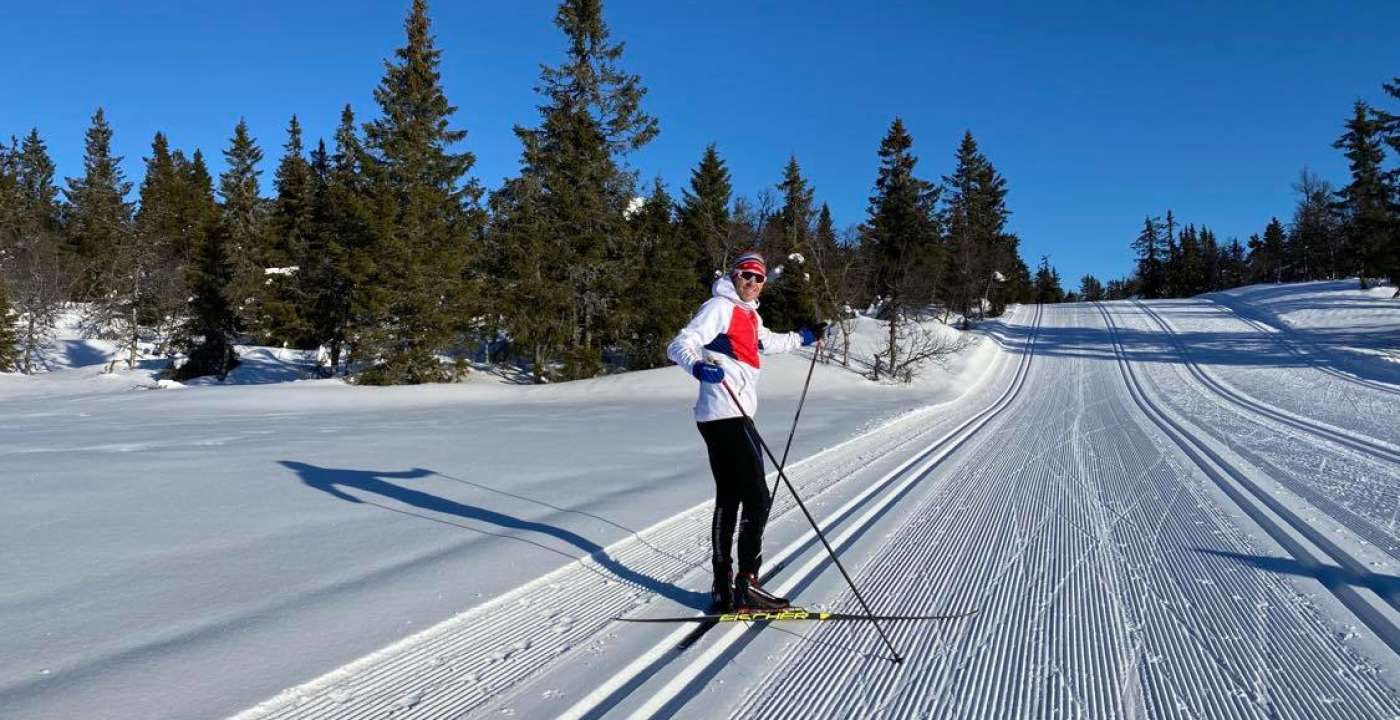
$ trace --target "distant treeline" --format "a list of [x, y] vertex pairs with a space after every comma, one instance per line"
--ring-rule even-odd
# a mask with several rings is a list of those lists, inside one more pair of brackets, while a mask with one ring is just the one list
[[[247, 343], [322, 350], [324, 370], [371, 385], [452, 380], [474, 361], [519, 368], [536, 383], [665, 365], [664, 344], [707, 296], [713, 279], [745, 248], [760, 248], [776, 271], [763, 300], [766, 324], [783, 330], [826, 318], [847, 329], [856, 308], [888, 320], [889, 337], [870, 374], [908, 378], [917, 363], [947, 350], [912, 321], [933, 311], [975, 319], [1000, 313], [1008, 303], [1064, 300], [1057, 274], [1044, 259], [1034, 279], [1019, 253], [1019, 238], [1007, 230], [1006, 182], [967, 132], [956, 150], [952, 173], [932, 181], [917, 174], [912, 138], [898, 118], [882, 140], [866, 220], [840, 230], [792, 157], [774, 187], [753, 198], [734, 196], [725, 162], [714, 144], [705, 149], [678, 199], [658, 180], [643, 185], [625, 158], [658, 136], [659, 122], [644, 111], [642, 79], [621, 69], [622, 45], [612, 41], [597, 0], [563, 0], [554, 19], [570, 48], [560, 64], [541, 69], [539, 118], [514, 130], [521, 144], [520, 173], [489, 194], [471, 174], [476, 157], [459, 148], [467, 133], [449, 122], [455, 110], [444, 94], [425, 0], [415, 0], [405, 22], [406, 38], [374, 91], [379, 116], [361, 123], [348, 105], [330, 142], [307, 143], [293, 114], [273, 176], [275, 197], [260, 196], [263, 150], [240, 121], [223, 153], [227, 170], [213, 178], [199, 149], [187, 154], [156, 133], [137, 198], [110, 146], [113, 130], [99, 108], [87, 133], [83, 172], [59, 191], [54, 164], [37, 129], [0, 147], [0, 344], [0, 370], [36, 371], [36, 352], [51, 336], [64, 309], [80, 303], [88, 333], [115, 341], [126, 363], [169, 357], [171, 377], [224, 376], [238, 361], [234, 345]], [[1251, 251], [1243, 271], [1167, 269], [1215, 242], [1208, 230], [1175, 230], [1170, 215], [1164, 230], [1151, 219], [1164, 284], [1149, 286], [1155, 266], [1108, 287], [1119, 294], [1183, 293], [1251, 275], [1267, 250]], [[1365, 108], [1358, 111], [1370, 138], [1396, 135], [1394, 118]], [[1350, 238], [1357, 214], [1328, 200], [1329, 230]], [[1385, 228], [1394, 228], [1393, 173], [1376, 177], [1388, 193]], [[1361, 264], [1329, 261], [1308, 273], [1354, 272]], [[1364, 197], [1349, 185], [1344, 198]]]
[[[1294, 185], [1298, 200], [1288, 225], [1273, 217], [1261, 234], [1253, 234], [1243, 246], [1235, 237], [1223, 244], [1207, 226], [1181, 225], [1169, 209], [1164, 219], [1149, 215], [1132, 246], [1137, 255], [1135, 271], [1128, 277], [1103, 284], [1091, 274], [1082, 278], [1079, 292], [1062, 294], [1069, 301], [1129, 298], [1178, 298], [1255, 283], [1291, 282], [1358, 277], [1363, 289], [1385, 278], [1400, 284], [1400, 116], [1357, 100], [1343, 133], [1332, 145], [1348, 158], [1351, 182], [1339, 189], [1305, 168]], [[1385, 94], [1400, 100], [1399, 76], [1383, 86]], [[1040, 301], [1053, 301], [1053, 290]], [[1387, 169], [1387, 146], [1391, 163]]]
[[136, 201], [111, 144], [113, 130], [99, 108], [87, 132], [84, 171], [59, 192], [52, 163], [37, 129], [0, 151], [0, 312], [0, 369], [35, 370], [34, 353], [52, 333], [62, 309], [81, 302], [91, 334], [116, 341], [130, 366], [146, 356], [180, 358], [172, 377], [223, 376], [238, 362], [234, 347], [241, 342], [324, 350], [326, 370], [367, 383], [392, 384], [450, 380], [475, 361], [518, 365], [538, 381], [589, 377], [612, 370], [664, 365], [664, 345], [705, 298], [714, 279], [744, 248], [759, 248], [778, 272], [764, 298], [766, 322], [777, 329], [852, 316], [852, 308], [872, 308], [891, 321], [890, 343], [874, 375], [908, 369], [912, 339], [898, 326], [935, 306], [978, 317], [1030, 298], [1030, 279], [1015, 236], [1006, 231], [1006, 183], [967, 133], [957, 151], [954, 172], [937, 183], [916, 177], [911, 137], [897, 118], [879, 147], [879, 165], [866, 223], [839, 231], [793, 157], [774, 188], [754, 198], [733, 197], [728, 170], [715, 145], [707, 147], [678, 200], [657, 180], [641, 191], [624, 158], [656, 137], [659, 123], [642, 109], [642, 81], [620, 68], [622, 45], [611, 42], [599, 2], [564, 0], [554, 21], [570, 41], [563, 64], [542, 69], [540, 116], [534, 126], [517, 126], [522, 171], [489, 196], [470, 174], [475, 157], [455, 149], [467, 134], [449, 123], [454, 111], [440, 84], [441, 51], [435, 46], [424, 0], [415, 0], [405, 24], [407, 43], [388, 64], [375, 93], [380, 116], [362, 125], [347, 105], [333, 139], [308, 146], [293, 115], [274, 175], [275, 198], [258, 193], [263, 151], [241, 121], [223, 152], [227, 169], [215, 180], [199, 150], [187, 154], [156, 133]]

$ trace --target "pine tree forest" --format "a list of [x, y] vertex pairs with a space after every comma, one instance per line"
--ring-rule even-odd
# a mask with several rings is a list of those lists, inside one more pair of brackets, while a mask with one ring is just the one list
[[[244, 121], [229, 130], [223, 173], [212, 178], [201, 149], [182, 150], [156, 132], [136, 188], [110, 148], [115, 129], [101, 107], [91, 115], [81, 174], [61, 183], [38, 128], [0, 144], [0, 371], [35, 372], [35, 354], [66, 311], [82, 307], [85, 326], [122, 350], [112, 366], [159, 363], [171, 378], [224, 377], [238, 364], [240, 344], [319, 350], [320, 372], [367, 384], [449, 383], [475, 367], [501, 368], [524, 382], [552, 382], [665, 365], [665, 345], [710, 292], [710, 285], [740, 253], [753, 247], [768, 257], [771, 281], [764, 302], [765, 323], [783, 329], [825, 321], [840, 329], [860, 310], [888, 322], [889, 345], [871, 375], [898, 377], [911, 360], [907, 335], [921, 321], [956, 317], [963, 328], [1002, 313], [1009, 304], [1181, 297], [1247, 284], [1357, 277], [1363, 286], [1400, 277], [1400, 114], [1400, 77], [1384, 84], [1377, 106], [1359, 100], [1339, 122], [1335, 148], [1348, 160], [1349, 176], [1335, 185], [1304, 168], [1293, 182], [1298, 204], [1287, 217], [1261, 218], [1258, 233], [1246, 239], [1218, 237], [1203, 220], [1150, 211], [1132, 244], [1137, 264], [1128, 277], [1101, 280], [1089, 274], [1067, 289], [1047, 256], [1031, 271], [1009, 226], [1009, 181], [982, 150], [972, 132], [919, 145], [923, 156], [949, 160], [947, 175], [923, 169], [907, 126], [897, 117], [871, 149], [871, 192], [866, 218], [840, 228], [796, 155], [772, 170], [772, 184], [754, 197], [736, 196], [721, 146], [696, 147], [696, 163], [684, 188], [640, 177], [628, 159], [660, 134], [663, 120], [647, 113], [645, 79], [629, 71], [623, 43], [611, 35], [600, 0], [562, 0], [553, 19], [566, 51], [540, 61], [537, 116], [518, 120], [519, 172], [489, 191], [473, 174], [476, 158], [440, 79], [449, 48], [438, 48], [426, 0], [414, 0], [403, 24], [403, 45], [385, 60], [369, 111], [344, 106], [333, 138], [305, 138], [298, 115], [288, 112], [285, 137], [255, 138]], [[827, 358], [846, 362], [837, 332]], [[274, 195], [260, 192], [265, 173]]]

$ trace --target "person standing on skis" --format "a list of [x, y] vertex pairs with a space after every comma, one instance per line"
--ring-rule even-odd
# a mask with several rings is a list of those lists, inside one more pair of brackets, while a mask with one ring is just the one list
[[[760, 449], [741, 412], [723, 386], [725, 380], [750, 418], [756, 413], [760, 354], [782, 353], [815, 343], [824, 333], [825, 323], [790, 333], [773, 333], [765, 328], [757, 312], [758, 300], [767, 279], [766, 262], [761, 254], [749, 250], [738, 257], [729, 274], [714, 281], [711, 297], [667, 347], [668, 358], [701, 383], [694, 416], [706, 446], [716, 488], [716, 499], [711, 528], [712, 558], [714, 577], [712, 596], [717, 609], [728, 612], [735, 608], [778, 609], [789, 606], [788, 601], [765, 591], [759, 583], [762, 539], [771, 504]], [[735, 576], [731, 552], [737, 523], [738, 535], [738, 572]]]

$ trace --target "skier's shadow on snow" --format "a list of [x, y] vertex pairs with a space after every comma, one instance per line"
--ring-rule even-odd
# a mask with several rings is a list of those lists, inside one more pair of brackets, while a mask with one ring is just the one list
[[403, 471], [371, 471], [337, 468], [324, 468], [300, 462], [282, 460], [280, 464], [296, 472], [305, 484], [348, 502], [374, 505], [385, 510], [529, 544], [574, 560], [574, 555], [515, 533], [496, 532], [379, 503], [351, 495], [341, 488], [354, 489], [377, 494], [404, 504], [432, 512], [495, 525], [507, 530], [532, 532], [561, 540], [589, 553], [591, 560], [606, 570], [605, 576], [646, 589], [684, 606], [702, 610], [709, 605], [708, 593], [695, 592], [632, 570], [609, 556], [600, 545], [570, 530], [458, 502], [388, 481], [409, 480], [440, 475], [434, 471], [422, 468]]
[[1309, 567], [1292, 558], [1284, 558], [1248, 555], [1216, 550], [1196, 548], [1196, 552], [1228, 559], [1263, 570], [1276, 573], [1315, 578], [1328, 587], [1347, 585], [1367, 588], [1385, 598], [1400, 597], [1400, 577], [1367, 572], [1358, 573], [1332, 565]]

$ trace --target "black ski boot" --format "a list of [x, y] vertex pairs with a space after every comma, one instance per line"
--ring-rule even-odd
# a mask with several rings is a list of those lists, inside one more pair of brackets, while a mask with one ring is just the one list
[[715, 563], [714, 568], [714, 579], [712, 589], [712, 611], [719, 613], [728, 613], [734, 610], [734, 588], [732, 572], [732, 566], [727, 563]]
[[734, 606], [739, 609], [760, 610], [778, 610], [790, 607], [790, 603], [787, 599], [779, 597], [768, 592], [761, 586], [755, 573], [741, 573], [735, 578], [734, 597]]

